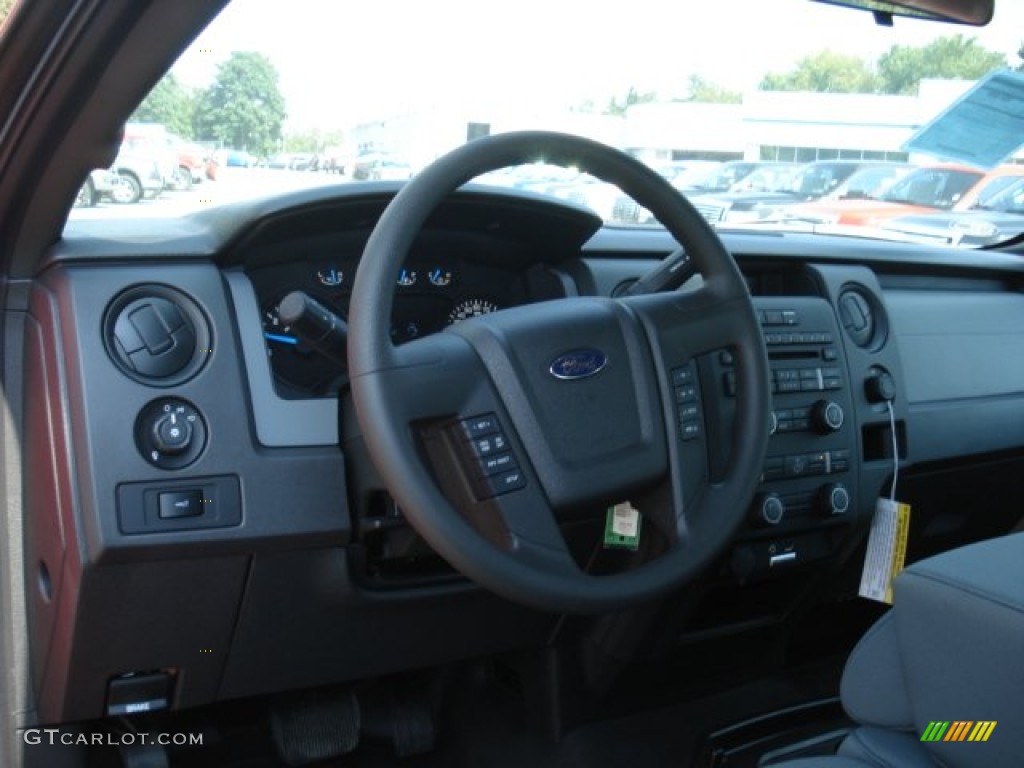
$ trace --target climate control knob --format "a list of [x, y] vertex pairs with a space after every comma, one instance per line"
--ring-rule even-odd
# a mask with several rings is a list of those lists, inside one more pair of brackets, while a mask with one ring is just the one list
[[766, 493], [756, 497], [752, 511], [752, 522], [759, 526], [771, 526], [778, 525], [782, 520], [785, 514], [785, 505], [781, 498], [776, 493]]
[[849, 493], [843, 484], [837, 483], [832, 483], [823, 486], [818, 492], [815, 502], [816, 512], [823, 517], [832, 517], [846, 514], [849, 510], [851, 501]]
[[820, 400], [811, 408], [811, 420], [816, 431], [821, 434], [827, 434], [838, 431], [843, 425], [846, 416], [841, 406], [837, 402], [826, 400]]

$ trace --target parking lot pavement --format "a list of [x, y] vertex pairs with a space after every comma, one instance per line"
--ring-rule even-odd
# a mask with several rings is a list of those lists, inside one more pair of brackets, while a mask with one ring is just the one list
[[348, 181], [347, 177], [324, 173], [256, 168], [221, 168], [218, 172], [216, 181], [206, 180], [185, 191], [166, 190], [156, 199], [144, 199], [133, 205], [120, 205], [105, 201], [92, 208], [76, 208], [72, 210], [70, 218], [91, 219], [110, 219], [166, 217], [176, 217], [209, 206], [214, 206], [271, 194], [311, 187], [344, 183]]

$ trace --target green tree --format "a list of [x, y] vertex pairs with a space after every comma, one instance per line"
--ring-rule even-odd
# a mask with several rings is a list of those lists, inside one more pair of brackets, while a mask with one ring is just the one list
[[0, 24], [4, 23], [3, 22], [9, 14], [14, 4], [15, 0], [0, 0]]
[[836, 53], [826, 50], [801, 58], [793, 70], [783, 73], [767, 73], [759, 85], [760, 90], [777, 91], [805, 91], [843, 93], [870, 93], [879, 91], [880, 82], [870, 63], [859, 57]]
[[317, 129], [308, 131], [288, 134], [284, 137], [283, 148], [286, 152], [321, 153], [328, 149], [344, 145], [344, 134], [340, 131], [333, 131], [324, 133]]
[[993, 69], [1007, 66], [1007, 60], [1003, 54], [986, 49], [974, 38], [967, 38], [960, 34], [938, 38], [927, 45], [918, 47], [894, 45], [879, 58], [878, 71], [884, 93], [911, 94], [916, 93], [920, 81], [926, 78], [949, 79], [978, 79]]
[[639, 91], [634, 87], [630, 86], [623, 100], [620, 102], [617, 97], [613, 97], [610, 101], [605, 111], [606, 114], [619, 115], [624, 115], [629, 107], [638, 104], [655, 102], [657, 96], [656, 92], [650, 91]]
[[172, 132], [185, 138], [191, 138], [193, 134], [193, 116], [195, 105], [195, 95], [181, 84], [172, 73], [168, 73], [156, 85], [132, 115], [132, 121], [160, 123], [164, 125]]
[[215, 141], [222, 145], [259, 154], [268, 154], [279, 146], [286, 113], [284, 98], [280, 91], [278, 73], [270, 60], [263, 54], [256, 52], [233, 52], [229, 59], [220, 65], [214, 82], [201, 93], [197, 101], [194, 122], [196, 138], [206, 141]]
[[738, 91], [731, 90], [709, 81], [699, 74], [692, 74], [688, 81], [689, 95], [687, 101], [696, 102], [737, 104], [742, 102], [742, 94]]

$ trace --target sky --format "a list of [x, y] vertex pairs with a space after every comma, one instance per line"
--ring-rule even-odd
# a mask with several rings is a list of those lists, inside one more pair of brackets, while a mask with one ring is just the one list
[[899, 18], [892, 29], [875, 25], [870, 14], [799, 0], [522, 0], [506, 3], [452, 0], [235, 0], [180, 59], [174, 73], [190, 86], [204, 87], [231, 50], [260, 50], [267, 54], [278, 70], [289, 113], [289, 131], [342, 128], [361, 122], [452, 102], [512, 99], [567, 107], [591, 99], [599, 108], [631, 87], [681, 97], [690, 73], [735, 90], [754, 89], [766, 71], [787, 71], [803, 56], [825, 49], [874, 59], [894, 44], [921, 45], [938, 36], [962, 32], [1017, 63], [1016, 53], [1024, 38], [1024, 2], [1001, 0], [993, 25], [980, 29]]

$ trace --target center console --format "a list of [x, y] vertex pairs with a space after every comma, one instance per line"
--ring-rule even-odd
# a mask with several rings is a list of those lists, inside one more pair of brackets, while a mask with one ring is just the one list
[[[730, 563], [734, 574], [742, 580], [766, 577], [830, 555], [836, 547], [837, 539], [857, 513], [857, 437], [850, 379], [835, 313], [827, 300], [815, 297], [759, 297], [754, 300], [769, 355], [773, 407], [770, 417], [771, 436], [758, 490], [749, 511], [748, 522]], [[735, 413], [736, 375], [731, 354], [723, 351], [712, 361], [714, 384], [718, 388], [723, 420], [729, 424]]]

